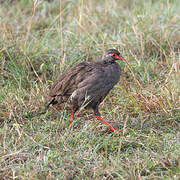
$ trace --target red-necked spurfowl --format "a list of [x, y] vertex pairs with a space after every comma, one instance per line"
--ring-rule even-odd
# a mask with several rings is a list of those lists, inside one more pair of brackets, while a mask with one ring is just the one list
[[52, 86], [48, 97], [46, 101], [47, 107], [51, 105], [55, 105], [55, 104], [59, 105], [68, 101], [71, 106], [70, 128], [74, 119], [74, 114], [82, 105], [93, 110], [95, 115], [97, 119], [101, 121], [105, 124], [108, 125], [110, 130], [114, 132], [119, 132], [114, 127], [102, 118], [98, 108], [99, 104], [102, 102], [109, 92], [120, 79], [121, 71], [120, 65], [115, 60], [124, 60], [124, 59], [117, 50], [113, 49], [109, 49], [103, 56], [100, 61], [92, 62], [87, 62], [85, 61], [76, 65], [72, 67], [66, 72], [59, 76], [56, 81]]

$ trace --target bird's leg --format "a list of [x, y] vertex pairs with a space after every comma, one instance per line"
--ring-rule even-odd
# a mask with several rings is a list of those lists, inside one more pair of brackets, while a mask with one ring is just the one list
[[110, 130], [116, 133], [118, 133], [119, 130], [115, 129], [111, 124], [106, 121], [100, 116], [96, 116], [96, 118], [105, 124], [108, 125]]
[[94, 111], [94, 115], [95, 114], [97, 119], [101, 121], [103, 123], [109, 126], [109, 129], [114, 132], [117, 133], [120, 131], [116, 129], [109, 123], [102, 118], [100, 113], [98, 107], [99, 104], [97, 104], [93, 107], [92, 107]]
[[72, 108], [71, 110], [70, 123], [69, 128], [72, 128], [72, 123], [74, 119], [74, 114], [75, 112]]

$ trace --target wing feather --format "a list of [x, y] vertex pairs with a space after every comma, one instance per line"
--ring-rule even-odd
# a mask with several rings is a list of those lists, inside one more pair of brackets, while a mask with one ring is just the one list
[[57, 103], [61, 103], [67, 100], [75, 90], [80, 82], [87, 77], [86, 76], [86, 75], [92, 68], [89, 64], [88, 62], [83, 62], [71, 68], [66, 72], [59, 76], [55, 82], [52, 86], [48, 97], [46, 101], [47, 106], [48, 105]]

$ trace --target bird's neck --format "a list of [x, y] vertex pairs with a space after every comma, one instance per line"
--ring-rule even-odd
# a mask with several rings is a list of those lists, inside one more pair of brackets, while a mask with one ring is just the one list
[[110, 64], [115, 63], [115, 60], [111, 57], [103, 57], [102, 60], [104, 64]]

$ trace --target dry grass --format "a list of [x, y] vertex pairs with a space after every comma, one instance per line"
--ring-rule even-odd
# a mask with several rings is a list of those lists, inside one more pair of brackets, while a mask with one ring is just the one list
[[[179, 55], [180, 49], [180, 4], [178, 0], [166, 1], [162, 0], [156, 1], [131, 0], [115, 1], [102, 0], [96, 1], [86, 0], [72, 1], [52, 0], [46, 1], [11, 0], [7, 1], [0, 1], [0, 32], [1, 36], [0, 43], [0, 158], [0, 179], [180, 179], [180, 173], [180, 77], [180, 59]], [[72, 65], [85, 60], [91, 61], [101, 55], [107, 48], [116, 48], [120, 50], [127, 61], [121, 64], [123, 70], [123, 74], [120, 82], [107, 97], [101, 108], [102, 115], [110, 122], [115, 123], [117, 127], [123, 129], [123, 133], [118, 135], [107, 131], [107, 127], [95, 120], [91, 113], [82, 111], [77, 114], [73, 131], [68, 130], [69, 112], [62, 107], [58, 110], [51, 108], [44, 114], [38, 114], [44, 107], [44, 98], [48, 92], [48, 88], [60, 73], [64, 72]]]

